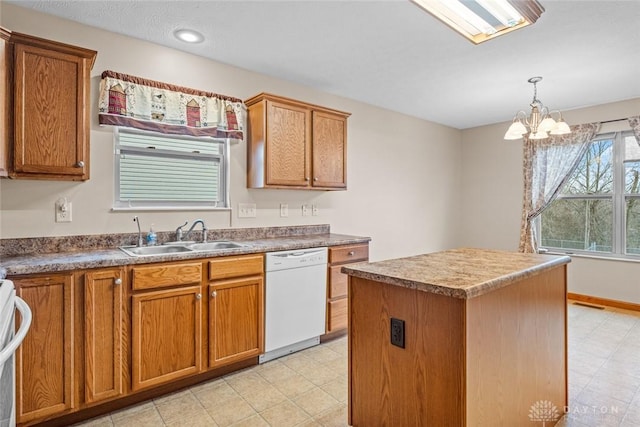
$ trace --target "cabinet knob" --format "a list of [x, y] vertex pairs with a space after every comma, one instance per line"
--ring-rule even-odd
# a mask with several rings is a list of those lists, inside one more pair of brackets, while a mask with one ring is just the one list
[[79, 168], [83, 168], [85, 165], [86, 164], [82, 161], [78, 161], [75, 165], [75, 167]]
[[203, 297], [202, 296], [199, 292], [197, 295], [196, 293], [196, 299], [199, 300]]
[[309, 181], [310, 180], [309, 177], [305, 177], [305, 181]]
[[314, 177], [314, 181], [318, 181], [318, 178], [316, 177]]
[[216, 297], [217, 296], [217, 292], [216, 291], [212, 291], [211, 295], [212, 297]]
[[116, 285], [120, 285], [122, 284], [122, 280], [121, 278], [117, 278], [114, 280], [114, 284]]
[[352, 256], [356, 253], [353, 251], [349, 251], [348, 254], [350, 256]]

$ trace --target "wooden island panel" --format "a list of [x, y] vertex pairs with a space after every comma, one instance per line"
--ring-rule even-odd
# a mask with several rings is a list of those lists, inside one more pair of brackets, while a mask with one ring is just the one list
[[[558, 419], [567, 403], [566, 315], [566, 264], [569, 258], [462, 249], [402, 259], [344, 267], [343, 272], [349, 273], [349, 424], [355, 427], [379, 425], [471, 427], [509, 427], [530, 424], [530, 408], [538, 402], [551, 402], [558, 410]], [[391, 344], [391, 318], [404, 320], [404, 349]], [[487, 279], [488, 269], [496, 279]], [[545, 420], [549, 427], [556, 421]], [[503, 258], [506, 266], [498, 265]]]
[[[447, 420], [449, 426], [463, 426], [463, 404], [464, 342], [462, 334], [448, 331], [463, 331], [464, 321], [463, 300], [423, 292], [358, 278], [351, 278], [350, 297], [349, 369], [351, 373], [350, 390], [350, 426], [411, 426], [444, 425], [441, 420]], [[390, 317], [395, 317], [405, 321], [405, 350], [390, 344]]]

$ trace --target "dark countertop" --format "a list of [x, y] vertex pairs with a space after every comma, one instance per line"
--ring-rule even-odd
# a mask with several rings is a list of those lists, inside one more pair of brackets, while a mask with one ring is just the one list
[[9, 278], [14, 275], [41, 273], [97, 268], [182, 260], [210, 258], [223, 256], [270, 252], [275, 251], [365, 243], [370, 241], [370, 237], [363, 237], [329, 233], [317, 234], [249, 239], [234, 239], [234, 241], [249, 245], [245, 247], [210, 251], [204, 251], [133, 257], [116, 248], [110, 249], [87, 249], [76, 251], [67, 251], [54, 253], [30, 254], [3, 257], [0, 262], [0, 266], [6, 269]]
[[514, 282], [534, 275], [551, 268], [569, 263], [571, 257], [534, 254], [527, 254], [493, 250], [465, 248], [457, 249], [371, 263], [361, 263], [343, 267], [342, 272], [352, 276], [380, 282], [463, 299], [469, 299], [509, 285]]

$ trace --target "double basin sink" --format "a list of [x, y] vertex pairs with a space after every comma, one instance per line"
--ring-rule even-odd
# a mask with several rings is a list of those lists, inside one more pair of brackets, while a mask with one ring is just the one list
[[249, 245], [228, 241], [211, 241], [213, 242], [191, 243], [185, 242], [178, 244], [168, 244], [156, 246], [144, 246], [140, 247], [134, 246], [121, 246], [120, 249], [128, 255], [137, 257], [140, 256], [145, 256], [169, 254], [194, 252], [203, 251], [211, 251], [245, 247]]

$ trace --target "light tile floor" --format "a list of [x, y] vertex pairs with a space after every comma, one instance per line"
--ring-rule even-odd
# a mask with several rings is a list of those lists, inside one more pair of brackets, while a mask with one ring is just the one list
[[[347, 376], [347, 339], [341, 338], [304, 351], [210, 381], [173, 394], [82, 423], [77, 426], [133, 426], [137, 427], [174, 426], [194, 427], [259, 426], [285, 427], [292, 426], [346, 426]], [[559, 427], [611, 426], [626, 427], [640, 427], [640, 313], [614, 309], [601, 310], [569, 304], [569, 382], [570, 412], [558, 423]]]

